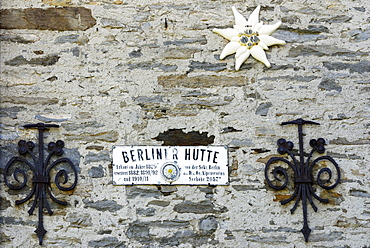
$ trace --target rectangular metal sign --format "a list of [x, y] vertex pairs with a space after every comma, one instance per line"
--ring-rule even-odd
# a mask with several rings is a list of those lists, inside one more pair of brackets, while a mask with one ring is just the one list
[[115, 146], [113, 149], [113, 185], [161, 185], [165, 184], [182, 185], [228, 185], [228, 158], [227, 147], [221, 146]]

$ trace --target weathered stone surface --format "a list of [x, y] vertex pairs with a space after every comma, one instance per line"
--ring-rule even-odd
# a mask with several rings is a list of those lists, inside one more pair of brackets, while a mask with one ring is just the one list
[[22, 35], [14, 34], [1, 34], [0, 37], [0, 41], [5, 41], [19, 43], [26, 44], [33, 43], [40, 39], [38, 36], [30, 34], [20, 34]]
[[342, 238], [343, 234], [343, 232], [338, 231], [334, 231], [334, 232], [318, 234], [316, 233], [310, 235], [310, 242], [322, 242], [326, 241], [326, 242], [338, 240]]
[[[3, 173], [6, 166], [9, 161], [12, 157], [17, 156], [19, 155], [18, 150], [18, 146], [15, 144], [8, 144], [10, 145], [3, 146], [1, 147], [0, 152], [0, 173]], [[1, 178], [0, 180], [2, 180]]]
[[0, 197], [0, 210], [4, 210], [11, 206], [11, 205], [10, 201], [2, 197]]
[[96, 162], [107, 162], [111, 161], [110, 151], [102, 151], [102, 152], [96, 153], [88, 153], [85, 157], [85, 162], [86, 164], [90, 164]]
[[320, 197], [324, 199], [328, 199], [330, 204], [335, 205], [339, 205], [345, 200], [342, 194], [336, 192], [328, 191], [324, 191], [320, 193]]
[[100, 151], [104, 149], [104, 146], [94, 145], [89, 145], [91, 146], [87, 146], [86, 149], [89, 150], [93, 150]]
[[75, 212], [70, 214], [65, 218], [66, 221], [70, 223], [70, 227], [74, 227], [81, 228], [94, 225], [92, 223], [92, 219], [89, 213], [79, 213]]
[[2, 21], [0, 24], [0, 28], [5, 29], [28, 29], [51, 30], [66, 31], [85, 30], [95, 25], [96, 21], [91, 14], [91, 10], [81, 7], [65, 7], [63, 8], [53, 8], [43, 9], [39, 8], [17, 9], [4, 9], [0, 11], [0, 16]]
[[226, 127], [222, 129], [221, 129], [220, 133], [224, 133], [237, 132], [241, 132], [242, 130], [235, 129], [234, 127]]
[[100, 22], [101, 22], [102, 26], [106, 28], [124, 28], [125, 26], [124, 24], [119, 21], [115, 19], [107, 18], [102, 18]]
[[370, 198], [370, 193], [364, 190], [361, 190], [353, 189], [351, 190], [350, 190], [349, 194], [352, 196], [361, 197]]
[[134, 50], [128, 54], [130, 55], [129, 56], [133, 58], [138, 58], [142, 56], [141, 50], [139, 48], [138, 50]]
[[345, 15], [338, 15], [333, 17], [327, 18], [321, 18], [316, 21], [313, 22], [326, 22], [330, 24], [335, 23], [341, 23], [348, 22], [353, 18]]
[[15, 66], [26, 65], [30, 65], [35, 66], [39, 65], [44, 66], [49, 66], [53, 65], [57, 63], [60, 57], [60, 56], [55, 54], [53, 55], [49, 55], [42, 57], [30, 58], [32, 59], [28, 60], [21, 55], [18, 56], [10, 60], [5, 62], [5, 65]]
[[26, 108], [24, 107], [10, 107], [8, 108], [0, 108], [0, 117], [9, 117], [14, 119], [18, 118], [17, 117], [18, 112], [26, 110]]
[[37, 225], [37, 221], [31, 221], [25, 220], [21, 218], [15, 217], [16, 218], [10, 217], [6, 217], [0, 216], [0, 224], [3, 225], [16, 225], [29, 226], [33, 226]]
[[156, 137], [154, 139], [158, 141], [163, 141], [163, 146], [174, 146], [178, 145], [185, 146], [202, 145], [204, 146], [212, 144], [214, 141], [215, 136], [213, 135], [212, 135], [208, 137], [208, 132], [201, 133], [199, 132], [193, 131], [186, 133], [183, 130], [179, 129], [171, 129], [161, 133]]
[[10, 238], [12, 237], [7, 236], [4, 232], [0, 230], [0, 240], [1, 244], [5, 245], [6, 244], [10, 243], [12, 239]]
[[101, 230], [97, 232], [99, 235], [110, 234], [112, 233], [112, 230]]
[[234, 185], [231, 187], [237, 191], [243, 191], [258, 190], [262, 188], [263, 188], [263, 186], [249, 185]]
[[61, 122], [69, 120], [72, 117], [69, 115], [51, 115], [45, 114], [47, 115], [41, 115], [39, 114], [35, 116], [35, 119], [39, 120], [39, 121], [48, 123], [53, 122]]
[[79, 171], [80, 173], [80, 166], [79, 168], [81, 157], [81, 155], [78, 148], [72, 148], [70, 149], [66, 147], [70, 147], [70, 143], [66, 143], [65, 146], [65, 148], [63, 148], [63, 157], [65, 157], [69, 159], [75, 167], [78, 173]]
[[349, 31], [349, 35], [356, 41], [364, 41], [369, 39], [370, 35], [370, 29], [369, 27], [364, 30], [362, 29], [356, 29]]
[[362, 7], [353, 7], [354, 9], [360, 12], [365, 12], [366, 10], [366, 8]]
[[176, 71], [178, 67], [175, 65], [165, 65], [160, 63], [154, 62], [143, 62], [139, 63], [131, 63], [127, 64], [128, 68], [131, 70], [139, 69], [144, 70], [149, 70], [158, 69], [164, 71]]
[[62, 126], [65, 130], [69, 132], [71, 131], [78, 130], [82, 130], [88, 128], [97, 128], [104, 127], [105, 125], [96, 121], [86, 121], [88, 122], [80, 123], [63, 123]]
[[220, 99], [219, 97], [208, 97], [210, 98], [199, 100], [201, 99], [194, 98], [182, 101], [176, 106], [180, 108], [183, 107], [190, 106], [194, 105], [207, 108], [210, 108], [218, 106], [222, 106], [230, 104], [230, 101], [232, 101], [232, 98], [228, 98], [228, 97]]
[[[17, 0], [1, 2], [4, 13], [26, 17], [13, 21], [27, 29], [1, 29], [0, 90], [0, 174], [11, 157], [20, 156], [33, 163], [31, 156], [18, 155], [17, 141], [22, 140], [37, 142], [38, 131], [21, 127], [28, 123], [47, 122], [60, 124], [60, 128], [50, 129], [44, 133], [45, 144], [58, 140], [64, 140], [66, 148], [62, 157], [53, 157], [52, 161], [63, 157], [70, 158], [78, 170], [78, 183], [73, 191], [60, 191], [53, 182], [50, 188], [58, 199], [67, 201], [67, 207], [56, 203], [46, 196], [54, 214], [50, 217], [44, 208], [44, 224], [47, 231], [42, 245], [46, 247], [118, 247], [143, 248], [294, 247], [330, 248], [367, 247], [370, 222], [368, 179], [370, 111], [369, 96], [370, 91], [369, 66], [370, 7], [352, 0], [331, 1], [286, 1], [280, 0], [256, 2], [244, 1], [73, 0]], [[175, 144], [197, 145], [197, 138], [205, 145], [228, 145], [229, 185], [158, 185], [112, 186], [112, 147], [116, 145], [160, 145], [168, 140]], [[341, 179], [337, 187], [327, 191], [316, 184], [317, 171], [327, 165], [333, 170], [333, 165], [324, 161], [314, 168], [312, 189], [322, 198], [329, 199], [328, 204], [312, 199], [318, 209], [316, 213], [308, 203], [308, 223], [312, 231], [307, 244], [300, 230], [303, 225], [302, 200], [293, 215], [289, 212], [294, 202], [282, 206], [280, 200], [287, 200], [294, 191], [294, 180], [290, 174], [288, 189], [272, 190], [266, 182], [264, 172], [266, 162], [272, 157], [280, 156], [291, 161], [289, 155], [278, 155], [276, 142], [280, 138], [294, 141], [293, 154], [298, 155], [297, 125], [280, 126], [280, 123], [299, 118], [315, 121], [322, 125], [303, 125], [305, 160], [310, 150], [309, 140], [320, 137], [327, 141], [325, 154], [313, 153], [313, 158], [324, 155], [333, 157], [340, 167]], [[234, 68], [235, 54], [219, 60], [222, 50], [229, 41], [211, 31], [215, 28], [230, 28], [234, 26], [233, 5], [247, 18], [260, 3], [259, 19], [268, 26], [282, 20], [282, 24], [271, 36], [288, 42], [283, 46], [273, 46], [264, 52], [272, 65], [269, 69], [251, 56], [237, 72]], [[38, 223], [37, 203], [33, 216], [27, 213], [34, 202], [34, 197], [20, 206], [15, 203], [31, 193], [33, 175], [29, 170], [27, 186], [20, 190], [9, 189], [0, 175], [0, 247], [39, 247], [35, 231]], [[52, 6], [55, 13], [67, 15], [43, 16]], [[85, 9], [90, 22], [77, 13]], [[76, 8], [76, 15], [64, 6]], [[150, 161], [160, 167], [165, 162]], [[54, 181], [56, 171], [52, 171], [50, 180]], [[68, 183], [73, 180], [73, 174], [69, 173]], [[16, 181], [10, 174], [8, 180]], [[323, 180], [330, 175], [323, 173]], [[60, 166], [67, 169], [67, 163]], [[331, 181], [335, 179], [334, 169]]]
[[89, 41], [88, 37], [87, 37], [83, 35], [73, 34], [74, 35], [61, 36], [57, 37], [54, 42], [55, 42], [55, 44], [73, 43], [78, 43], [76, 44], [82, 45], [87, 44], [88, 40]]
[[364, 225], [361, 224], [358, 218], [354, 217], [350, 218], [347, 218], [343, 216], [339, 216], [337, 221], [335, 225], [336, 226], [344, 228], [353, 227], [366, 227], [366, 224]]
[[172, 75], [170, 76], [158, 76], [158, 83], [166, 88], [181, 87], [190, 88], [194, 88], [199, 89], [197, 88], [214, 87], [219, 86], [224, 87], [243, 86], [247, 80], [243, 77], [218, 76], [198, 76], [176, 75]]
[[91, 247], [97, 248], [100, 247], [111, 247], [122, 248], [126, 248], [125, 242], [121, 241], [120, 241], [115, 237], [104, 237], [104, 238], [96, 240], [92, 240], [88, 242], [88, 246]]
[[214, 71], [221, 71], [226, 69], [227, 63], [219, 63], [211, 64], [213, 63], [195, 61], [191, 61], [189, 72], [196, 70]]
[[234, 148], [247, 147], [254, 146], [254, 144], [252, 140], [248, 139], [241, 139], [235, 138], [230, 141], [229, 146]]
[[208, 234], [208, 235], [213, 233], [217, 230], [218, 226], [218, 222], [216, 218], [217, 217], [212, 216], [208, 216], [200, 220], [199, 225], [199, 230], [204, 234]]
[[145, 208], [147, 209], [138, 208], [136, 211], [137, 214], [143, 216], [154, 216], [156, 211], [155, 210], [154, 208]]
[[163, 185], [165, 186], [160, 186], [158, 187], [160, 191], [163, 195], [167, 196], [173, 193], [178, 191], [178, 190], [176, 186], [167, 186]]
[[173, 236], [168, 237], [164, 237], [159, 240], [159, 243], [162, 245], [169, 246], [174, 247], [172, 246], [177, 246], [184, 243], [189, 243], [193, 245], [194, 247], [198, 247], [206, 244], [211, 245], [216, 245], [220, 242], [216, 240], [214, 240], [212, 235], [207, 235], [197, 234], [192, 231], [188, 230], [184, 231], [181, 231], [175, 232]]
[[342, 91], [342, 87], [337, 83], [335, 79], [331, 78], [324, 78], [320, 83], [318, 86], [319, 89], [321, 89], [329, 91], [333, 90], [336, 91], [340, 92]]
[[160, 206], [161, 207], [166, 207], [170, 205], [170, 202], [169, 201], [153, 200], [149, 202], [148, 205]]
[[104, 170], [102, 166], [100, 164], [99, 167], [91, 167], [88, 172], [88, 175], [92, 178], [100, 178], [104, 176]]
[[329, 118], [332, 120], [341, 120], [349, 118], [345, 115], [347, 114], [339, 113], [341, 114], [337, 114], [336, 116], [329, 115]]
[[171, 220], [165, 220], [157, 221], [159, 220], [151, 221], [145, 221], [139, 222], [141, 221], [136, 221], [132, 223], [130, 223], [130, 226], [135, 226], [155, 228], [170, 228], [168, 229], [175, 228], [189, 227], [190, 223], [189, 221], [175, 219]]
[[256, 110], [255, 114], [263, 116], [266, 116], [267, 115], [269, 110], [272, 105], [272, 103], [270, 102], [266, 102], [268, 103], [261, 103]]
[[370, 140], [364, 139], [359, 139], [352, 141], [348, 141], [347, 138], [337, 137], [339, 138], [334, 139], [330, 141], [331, 144], [342, 145], [363, 145], [370, 144]]
[[182, 203], [175, 205], [173, 210], [179, 213], [193, 213], [197, 214], [214, 213], [223, 213], [228, 211], [227, 207], [221, 207], [219, 208], [214, 205], [211, 201], [202, 201], [198, 203], [194, 202], [186, 201], [182, 202]]
[[118, 132], [116, 131], [107, 131], [109, 132], [90, 133], [83, 133], [78, 135], [72, 134], [66, 134], [67, 138], [71, 140], [93, 141], [100, 140], [100, 141], [111, 142], [116, 142], [118, 139]]
[[131, 199], [139, 197], [140, 198], [146, 198], [153, 197], [158, 198], [162, 195], [158, 189], [146, 189], [134, 186], [130, 186], [132, 187], [126, 187], [127, 198]]
[[163, 102], [163, 96], [158, 95], [156, 96], [151, 97], [145, 96], [143, 96], [133, 97], [133, 100], [142, 104], [145, 103], [159, 103]]
[[95, 209], [99, 211], [105, 211], [114, 212], [123, 208], [124, 207], [116, 202], [117, 201], [111, 200], [104, 200], [93, 202], [89, 200], [85, 199], [84, 201], [85, 207], [91, 208]]
[[370, 72], [370, 62], [365, 60], [356, 63], [352, 63], [332, 62], [324, 62], [323, 65], [329, 70], [349, 70], [350, 73], [358, 73], [362, 74], [363, 73]]
[[188, 44], [198, 44], [203, 45], [207, 44], [207, 40], [205, 36], [199, 36], [201, 37], [191, 38], [184, 38], [171, 41], [166, 41], [165, 40], [164, 45], [171, 45], [182, 46]]
[[180, 48], [174, 49], [170, 48], [166, 48], [163, 56], [167, 59], [188, 59], [193, 58], [194, 54], [197, 52], [201, 52], [201, 49], [197, 48], [187, 48], [183, 47], [185, 48]]
[[149, 242], [151, 238], [150, 237], [148, 224], [139, 222], [129, 223], [129, 228], [127, 229], [126, 234], [128, 238], [137, 240], [141, 242]]
[[333, 46], [324, 45], [320, 45], [308, 46], [300, 45], [294, 47], [289, 50], [289, 56], [291, 57], [308, 56], [316, 56], [320, 57], [325, 56], [337, 56], [352, 57], [364, 55], [366, 54], [362, 52], [353, 51], [346, 49], [340, 48]]
[[311, 32], [305, 32], [299, 33], [303, 30], [295, 30], [287, 29], [289, 30], [284, 30], [278, 31], [274, 33], [274, 37], [278, 38], [290, 43], [300, 43], [314, 41], [323, 40], [328, 38], [324, 35], [319, 33]]
[[70, 5], [72, 0], [42, 0], [43, 3], [54, 6], [66, 6]]
[[43, 105], [48, 105], [57, 104], [59, 101], [59, 99], [50, 98], [40, 97], [26, 97], [22, 96], [14, 97], [5, 96], [1, 98], [0, 101], [4, 103], [10, 103], [24, 105], [34, 105], [38, 104]]
[[286, 76], [268, 77], [264, 77], [259, 80], [263, 80], [272, 81], [281, 80], [296, 81], [305, 82], [309, 82], [318, 78], [315, 76], [303, 76], [297, 75], [295, 76]]

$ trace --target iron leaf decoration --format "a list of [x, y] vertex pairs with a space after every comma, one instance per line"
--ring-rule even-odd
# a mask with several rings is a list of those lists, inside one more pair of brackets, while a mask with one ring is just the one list
[[[290, 211], [293, 214], [297, 208], [300, 201], [302, 201], [303, 215], [303, 219], [304, 223], [301, 231], [307, 243], [311, 230], [308, 225], [307, 208], [308, 202], [316, 213], [318, 210], [313, 200], [313, 198], [321, 202], [328, 203], [329, 199], [324, 199], [317, 195], [312, 185], [316, 182], [320, 187], [326, 190], [330, 190], [336, 187], [340, 180], [340, 170], [338, 165], [332, 157], [324, 155], [313, 159], [314, 153], [322, 154], [326, 151], [324, 146], [326, 143], [323, 138], [313, 139], [309, 142], [312, 149], [307, 156], [307, 160], [305, 161], [303, 146], [303, 134], [302, 129], [303, 125], [307, 124], [320, 125], [318, 123], [301, 119], [282, 123], [282, 125], [294, 124], [298, 125], [299, 147], [299, 161], [292, 152], [294, 146], [293, 142], [282, 139], [277, 140], [278, 149], [277, 150], [280, 155], [288, 154], [292, 161], [290, 161], [282, 157], [273, 157], [268, 160], [265, 167], [265, 177], [267, 182], [270, 187], [276, 190], [281, 190], [287, 187], [289, 180], [289, 175], [286, 168], [293, 170], [294, 190], [293, 194], [288, 199], [280, 201], [282, 204], [286, 204], [294, 200], [295, 201], [294, 205]], [[321, 168], [317, 173], [316, 181], [313, 176], [313, 168], [321, 163], [328, 165], [328, 162], [334, 166], [335, 170], [335, 178], [333, 181], [333, 171], [328, 167]], [[282, 166], [275, 166], [278, 164], [285, 164], [286, 169]], [[272, 174], [273, 180], [269, 179]]]
[[[38, 143], [38, 158], [33, 151], [35, 144], [31, 141], [20, 140], [18, 143], [18, 153], [24, 157], [14, 157], [10, 159], [5, 168], [4, 173], [4, 180], [7, 186], [13, 190], [22, 190], [27, 184], [29, 172], [33, 175], [32, 180], [32, 188], [26, 197], [20, 200], [16, 200], [16, 205], [24, 204], [34, 196], [34, 200], [31, 207], [28, 212], [31, 216], [38, 206], [38, 226], [35, 232], [38, 235], [39, 243], [42, 246], [43, 238], [47, 231], [45, 229], [43, 223], [43, 210], [46, 209], [49, 215], [53, 214], [49, 203], [48, 198], [57, 203], [63, 205], [67, 205], [67, 202], [58, 199], [52, 194], [50, 176], [52, 170], [58, 170], [57, 165], [67, 165], [74, 175], [72, 184], [70, 186], [66, 186], [69, 180], [68, 172], [64, 169], [60, 169], [55, 175], [54, 182], [58, 189], [64, 191], [69, 191], [75, 188], [77, 181], [77, 170], [69, 158], [61, 158], [57, 159], [52, 162], [52, 157], [59, 157], [63, 154], [64, 142], [60, 140], [56, 142], [49, 142], [48, 147], [49, 153], [45, 160], [44, 152], [43, 132], [49, 128], [56, 128], [60, 126], [59, 125], [38, 123], [39, 124], [30, 124], [23, 126], [26, 128], [37, 128], [39, 132]], [[29, 155], [33, 159], [30, 161], [25, 158]], [[28, 167], [28, 170], [23, 169]], [[12, 174], [13, 179], [10, 178]]]

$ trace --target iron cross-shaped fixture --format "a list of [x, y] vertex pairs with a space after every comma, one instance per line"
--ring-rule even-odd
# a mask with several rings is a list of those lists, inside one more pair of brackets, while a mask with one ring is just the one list
[[[298, 161], [292, 151], [294, 146], [293, 142], [280, 139], [277, 141], [278, 149], [278, 153], [282, 155], [288, 154], [292, 162], [283, 157], [273, 157], [268, 160], [265, 167], [265, 177], [267, 182], [270, 187], [276, 190], [281, 190], [286, 188], [288, 184], [290, 175], [294, 176], [294, 193], [287, 199], [280, 201], [283, 205], [295, 200], [295, 204], [291, 210], [292, 215], [302, 200], [303, 216], [304, 223], [301, 231], [305, 237], [305, 241], [308, 242], [308, 238], [310, 234], [311, 230], [308, 225], [307, 210], [308, 201], [316, 213], [317, 208], [313, 201], [313, 197], [321, 202], [328, 203], [329, 199], [324, 199], [318, 196], [313, 186], [315, 180], [313, 176], [314, 172], [317, 173], [316, 182], [320, 187], [326, 190], [330, 190], [336, 187], [340, 179], [340, 170], [338, 165], [332, 157], [326, 155], [313, 158], [314, 152], [321, 154], [325, 153], [325, 141], [323, 138], [313, 139], [310, 141], [311, 151], [307, 156], [306, 162], [303, 146], [303, 133], [302, 129], [303, 125], [307, 124], [320, 125], [318, 123], [301, 119], [296, 120], [282, 123], [281, 125], [295, 124], [298, 125], [299, 149], [299, 159]], [[319, 169], [317, 169], [323, 166], [330, 166]], [[281, 166], [285, 163], [285, 167]], [[292, 173], [288, 173], [289, 169]], [[269, 177], [273, 177], [272, 181]]]
[[[49, 153], [45, 160], [44, 153], [44, 149], [43, 132], [50, 128], [56, 128], [60, 126], [53, 124], [49, 124], [39, 123], [37, 124], [30, 124], [23, 126], [26, 128], [37, 128], [39, 133], [38, 140], [38, 157], [33, 151], [35, 144], [31, 141], [20, 140], [18, 143], [18, 152], [24, 157], [14, 157], [10, 159], [5, 168], [4, 173], [4, 179], [7, 186], [13, 190], [21, 190], [26, 186], [29, 172], [33, 173], [32, 182], [32, 189], [24, 199], [15, 201], [16, 205], [22, 204], [26, 202], [34, 196], [35, 197], [31, 207], [28, 212], [31, 216], [37, 206], [39, 211], [38, 222], [38, 226], [35, 232], [38, 237], [41, 246], [46, 231], [43, 224], [43, 211], [45, 207], [50, 216], [53, 214], [47, 198], [47, 196], [56, 203], [67, 206], [67, 202], [58, 199], [52, 194], [50, 177], [56, 170], [54, 181], [59, 190], [68, 191], [74, 189], [77, 183], [77, 171], [70, 159], [66, 158], [53, 159], [54, 155], [61, 156], [63, 153], [64, 142], [60, 140], [48, 144]], [[69, 172], [74, 174], [71, 183], [68, 183], [69, 179]], [[25, 157], [29, 155], [33, 161], [28, 161]]]

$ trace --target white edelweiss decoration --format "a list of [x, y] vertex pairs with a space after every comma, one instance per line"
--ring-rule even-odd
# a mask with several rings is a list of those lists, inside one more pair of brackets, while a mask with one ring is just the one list
[[277, 39], [269, 35], [271, 35], [281, 25], [281, 21], [278, 22], [272, 25], [263, 25], [263, 22], [258, 22], [259, 18], [260, 4], [252, 13], [247, 20], [238, 12], [234, 6], [232, 8], [235, 19], [235, 24], [233, 28], [221, 29], [213, 29], [214, 32], [231, 41], [225, 46], [220, 56], [220, 60], [224, 58], [228, 55], [235, 53], [236, 62], [235, 67], [236, 71], [238, 71], [245, 60], [251, 55], [256, 59], [263, 63], [268, 67], [271, 67], [264, 50], [268, 50], [268, 46], [275, 45], [284, 45], [285, 41]]

